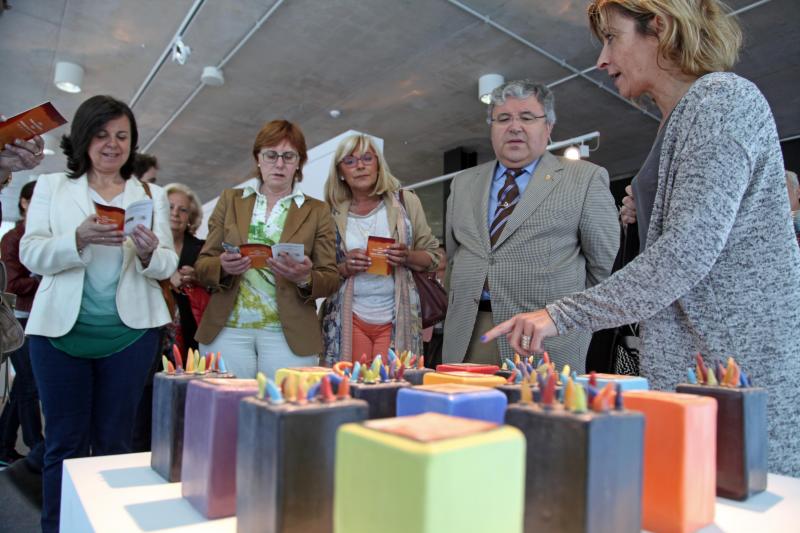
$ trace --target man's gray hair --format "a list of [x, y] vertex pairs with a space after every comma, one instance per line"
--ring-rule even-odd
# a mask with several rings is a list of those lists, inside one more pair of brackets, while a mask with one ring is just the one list
[[491, 101], [488, 106], [487, 111], [487, 123], [491, 125], [493, 111], [495, 106], [504, 104], [507, 98], [523, 99], [534, 96], [544, 109], [546, 123], [553, 125], [556, 121], [556, 116], [554, 106], [554, 95], [546, 85], [525, 79], [526, 80], [516, 80], [508, 82], [494, 89], [491, 94]]

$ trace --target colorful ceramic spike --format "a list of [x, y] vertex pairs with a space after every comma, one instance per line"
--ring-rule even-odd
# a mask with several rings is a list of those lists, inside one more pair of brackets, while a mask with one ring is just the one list
[[379, 378], [381, 382], [385, 382], [389, 380], [389, 377], [385, 365], [379, 365], [378, 369], [379, 377]]
[[417, 355], [411, 355], [409, 360], [408, 363], [408, 367], [410, 368], [414, 368], [416, 367]]
[[590, 374], [589, 381], [589, 385], [593, 387], [597, 387], [597, 375], [595, 371], [591, 371]]
[[619, 411], [624, 409], [624, 400], [622, 391], [622, 387], [620, 383], [617, 383], [615, 389], [615, 403], [614, 408]]
[[170, 361], [167, 361], [168, 368], [167, 369], [167, 373], [170, 374], [175, 374], [175, 369]]
[[520, 372], [515, 368], [509, 377], [506, 382], [509, 384], [513, 384], [517, 382], [517, 378], [520, 374]]
[[194, 363], [194, 357], [193, 353], [190, 349], [187, 353], [187, 358], [185, 372], [190, 373], [194, 372], [195, 368]]
[[330, 381], [326, 375], [321, 380], [319, 384], [319, 392], [318, 397], [325, 403], [329, 403], [335, 401], [335, 396], [334, 396]]
[[220, 372], [220, 365], [221, 353], [219, 350], [216, 354], [214, 369], [214, 371], [219, 372]]
[[565, 364], [562, 370], [561, 375], [564, 380], [569, 377], [570, 373], [570, 366], [569, 364]]
[[544, 406], [548, 406], [552, 407], [555, 401], [555, 395], [556, 377], [555, 373], [550, 373], [548, 377], [545, 385], [542, 391], [542, 398], [541, 402]]
[[515, 366], [519, 365], [520, 361], [521, 361], [520, 356], [518, 353], [514, 353], [514, 359], [513, 361]]
[[218, 358], [218, 371], [221, 373], [227, 373], [227, 368], [224, 362], [224, 360], [220, 355]]
[[398, 367], [397, 372], [395, 378], [396, 380], [400, 380], [404, 379], [405, 371], [405, 366], [401, 363]]
[[177, 344], [173, 344], [172, 349], [176, 367], [178, 369], [183, 370], [183, 361], [180, 352], [180, 350]]
[[424, 356], [421, 354], [420, 354], [417, 359], [416, 368], [419, 370], [423, 369], [425, 367], [424, 362]]
[[716, 378], [714, 370], [708, 366], [707, 370], [706, 379], [706, 385], [711, 386], [713, 386], [718, 385], [718, 381]]
[[350, 391], [351, 389], [350, 384], [350, 380], [344, 379], [339, 385], [337, 389], [337, 399], [348, 399], [350, 396]]
[[565, 387], [564, 394], [564, 401], [563, 401], [565, 408], [569, 411], [574, 411], [575, 403], [575, 385], [571, 378], [568, 377]]
[[257, 398], [264, 400], [266, 388], [267, 378], [263, 372], [257, 372], [256, 379], [258, 387]]
[[693, 369], [688, 367], [687, 372], [687, 378], [689, 383], [692, 384], [697, 384], [697, 378], [695, 373]]
[[301, 374], [296, 381], [297, 385], [296, 401], [301, 404], [306, 403], [307, 399], [308, 383], [307, 379], [305, 375]]
[[533, 395], [529, 380], [525, 379], [522, 383], [520, 389], [520, 403], [527, 404], [533, 404]]
[[162, 355], [162, 360], [163, 372], [168, 372], [168, 361], [166, 357], [167, 356]]
[[695, 356], [697, 377], [702, 381], [700, 382], [706, 382], [707, 371], [706, 367], [702, 358], [702, 356], [699, 351]]
[[549, 355], [547, 351], [546, 350], [543, 354], [543, 359], [545, 364], [549, 365], [551, 361]]
[[270, 403], [279, 404], [284, 403], [283, 395], [277, 385], [271, 379], [267, 378], [265, 385], [267, 395]]
[[206, 358], [202, 357], [200, 357], [198, 361], [198, 365], [195, 372], [201, 374], [205, 372], [206, 364]]
[[359, 361], [355, 362], [353, 366], [352, 373], [349, 380], [350, 382], [354, 383], [358, 382], [358, 381], [360, 377], [361, 365]]
[[575, 389], [575, 397], [574, 412], [578, 413], [587, 412], [587, 403], [586, 392], [583, 386], [576, 384]]

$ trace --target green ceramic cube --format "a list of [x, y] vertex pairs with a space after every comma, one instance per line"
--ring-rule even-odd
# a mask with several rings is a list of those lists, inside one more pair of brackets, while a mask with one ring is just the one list
[[518, 429], [485, 421], [473, 420], [434, 413], [378, 420], [341, 426], [337, 434], [334, 509], [334, 532], [339, 533], [439, 533], [446, 531], [465, 533], [521, 533], [523, 525], [523, 499], [525, 472], [525, 439]]

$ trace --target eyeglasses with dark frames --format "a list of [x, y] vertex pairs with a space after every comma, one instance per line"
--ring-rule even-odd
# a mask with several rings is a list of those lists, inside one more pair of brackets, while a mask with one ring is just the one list
[[260, 152], [260, 156], [263, 162], [275, 165], [280, 157], [285, 164], [293, 164], [299, 160], [299, 153], [292, 151], [287, 151], [282, 153], [272, 150], [268, 150]]
[[526, 126], [535, 124], [539, 120], [545, 118], [545, 114], [540, 116], [530, 112], [524, 112], [515, 116], [508, 113], [501, 113], [496, 116], [491, 118], [490, 120], [492, 124], [497, 124], [503, 126], [511, 124], [515, 118], [518, 119], [521, 124]]

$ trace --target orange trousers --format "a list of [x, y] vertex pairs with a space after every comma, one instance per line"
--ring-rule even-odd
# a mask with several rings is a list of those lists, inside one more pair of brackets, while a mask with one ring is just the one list
[[353, 361], [359, 361], [362, 355], [366, 355], [369, 364], [376, 355], [381, 354], [385, 363], [386, 358], [391, 342], [392, 326], [391, 322], [383, 324], [370, 324], [362, 320], [354, 313], [352, 316], [352, 349]]

